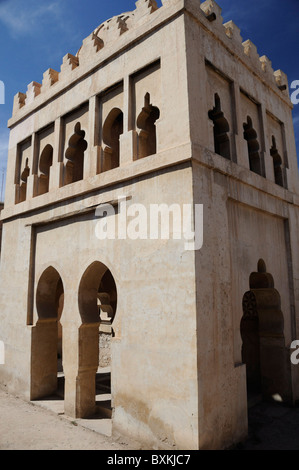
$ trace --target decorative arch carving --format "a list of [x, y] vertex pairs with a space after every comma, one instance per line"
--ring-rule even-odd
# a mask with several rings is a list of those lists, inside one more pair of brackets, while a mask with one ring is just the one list
[[104, 123], [103, 128], [103, 158], [102, 171], [107, 171], [111, 169], [117, 168], [120, 164], [120, 137], [123, 133], [123, 112], [118, 108], [113, 108], [109, 113]]
[[79, 181], [83, 179], [84, 165], [84, 153], [88, 146], [87, 141], [84, 139], [85, 135], [85, 131], [81, 130], [81, 126], [80, 122], [77, 122], [74, 128], [74, 132], [70, 139], [69, 138], [68, 147], [65, 153], [65, 156], [68, 161], [65, 166], [64, 181], [64, 185]]
[[277, 146], [276, 144], [276, 140], [274, 136], [272, 136], [272, 146], [270, 150], [270, 153], [273, 159], [273, 163], [274, 173], [275, 183], [283, 187], [284, 187], [283, 175], [282, 166], [282, 159], [278, 152]]
[[30, 173], [30, 169], [29, 165], [28, 158], [26, 158], [24, 166], [20, 176], [20, 181], [19, 198], [19, 202], [22, 202], [26, 200], [27, 190], [27, 181]]
[[50, 169], [53, 163], [53, 147], [49, 144], [47, 145], [46, 145], [41, 154], [39, 162], [39, 166], [40, 174], [38, 182], [38, 195], [41, 195], [48, 192], [49, 190], [50, 173]]
[[244, 134], [244, 138], [247, 142], [248, 151], [249, 163], [250, 170], [260, 175], [263, 175], [263, 171], [260, 153], [260, 147], [259, 143], [257, 139], [257, 133], [253, 127], [252, 119], [247, 115], [247, 122], [243, 123]]
[[138, 135], [138, 158], [143, 158], [155, 154], [157, 151], [157, 149], [156, 121], [160, 118], [160, 111], [157, 107], [150, 104], [150, 94], [146, 93], [144, 100], [144, 106], [142, 110], [137, 118], [137, 126], [139, 130]]
[[215, 92], [215, 107], [208, 112], [209, 119], [213, 121], [214, 126], [213, 130], [214, 134], [214, 148], [216, 153], [224, 157], [224, 158], [231, 159], [231, 155], [229, 133], [230, 129], [228, 121], [227, 121], [221, 108], [221, 103], [219, 95]]

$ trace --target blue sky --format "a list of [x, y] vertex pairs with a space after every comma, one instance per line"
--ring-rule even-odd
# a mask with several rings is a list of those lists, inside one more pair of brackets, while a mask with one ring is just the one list
[[[68, 53], [76, 54], [84, 38], [105, 20], [117, 14], [135, 9], [135, 0], [127, 0], [55, 0], [0, 0], [0, 79], [5, 85], [5, 104], [0, 104], [0, 200], [3, 194], [2, 174], [6, 168], [9, 131], [7, 127], [7, 122], [11, 115], [14, 95], [18, 92], [26, 92], [28, 84], [33, 81], [41, 82], [44, 73], [49, 67], [59, 71], [63, 56]], [[241, 30], [243, 40], [250, 39], [257, 47], [259, 55], [267, 55], [272, 62], [274, 70], [281, 69], [288, 75], [289, 83], [299, 79], [299, 0], [219, 0], [218, 4], [222, 7], [222, 14], [224, 21], [233, 20]], [[298, 155], [299, 153], [299, 104], [294, 106], [293, 113]]]

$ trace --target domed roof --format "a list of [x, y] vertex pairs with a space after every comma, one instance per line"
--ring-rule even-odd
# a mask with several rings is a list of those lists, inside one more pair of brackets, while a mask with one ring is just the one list
[[[133, 29], [142, 17], [149, 15], [158, 9], [156, 0], [139, 0], [135, 3], [137, 8], [133, 11], [129, 11], [113, 17], [105, 21], [93, 31], [89, 37], [98, 44], [98, 49], [102, 49], [106, 45], [115, 41], [123, 34], [129, 30]], [[82, 45], [75, 56], [79, 57], [82, 49]]]

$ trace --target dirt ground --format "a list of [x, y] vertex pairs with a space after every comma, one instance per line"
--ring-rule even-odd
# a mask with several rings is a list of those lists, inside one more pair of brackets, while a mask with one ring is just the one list
[[74, 421], [58, 415], [40, 406], [36, 403], [29, 403], [20, 398], [12, 396], [0, 388], [0, 450], [126, 450], [139, 449], [132, 443], [121, 439], [113, 439], [108, 436], [102, 435], [83, 426]]
[[[37, 403], [29, 403], [18, 397], [14, 397], [0, 388], [0, 450], [120, 450], [142, 450], [138, 444], [123, 438], [113, 439], [85, 427], [83, 422], [79, 423], [44, 408]], [[270, 404], [259, 404], [249, 409], [249, 439], [230, 450], [299, 450], [299, 407], [293, 408], [277, 403]]]

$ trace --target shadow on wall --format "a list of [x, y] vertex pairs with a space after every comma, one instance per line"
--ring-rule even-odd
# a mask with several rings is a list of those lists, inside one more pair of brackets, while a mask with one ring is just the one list
[[283, 401], [287, 403], [292, 403], [291, 383], [288, 351], [285, 344], [283, 312], [281, 310], [281, 300], [279, 292], [275, 289], [273, 276], [267, 270], [265, 262], [259, 259], [257, 272], [251, 273], [249, 278], [250, 290], [243, 295], [243, 315], [241, 320], [242, 352], [242, 361], [246, 366], [248, 399], [259, 393], [264, 401], [271, 401], [279, 397], [279, 401]]

